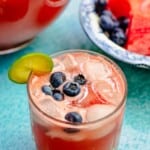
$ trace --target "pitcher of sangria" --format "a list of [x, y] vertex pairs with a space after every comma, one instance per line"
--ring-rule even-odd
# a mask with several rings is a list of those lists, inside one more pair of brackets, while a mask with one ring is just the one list
[[28, 44], [33, 38], [45, 28], [56, 19], [59, 14], [60, 14], [67, 4], [69, 0], [0, 0], [0, 54], [5, 54], [13, 52], [18, 50], [22, 48]]

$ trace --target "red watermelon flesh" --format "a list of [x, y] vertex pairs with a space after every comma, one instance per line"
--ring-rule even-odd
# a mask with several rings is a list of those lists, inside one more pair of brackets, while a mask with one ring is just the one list
[[109, 0], [108, 3], [108, 9], [112, 10], [111, 11], [117, 18], [123, 16], [129, 17], [130, 15], [131, 7], [129, 2], [127, 1], [129, 0]]
[[130, 24], [127, 31], [127, 35], [128, 39], [127, 41], [126, 48], [130, 51], [144, 55], [149, 55], [150, 57], [150, 0], [110, 0], [108, 2], [108, 9], [109, 9], [113, 12], [116, 17], [125, 16], [130, 18]]
[[150, 18], [144, 17], [141, 15], [137, 15], [133, 16], [131, 25], [130, 26], [128, 30], [128, 40], [126, 46], [126, 48], [130, 51], [145, 55], [150, 55]]
[[126, 46], [126, 48], [130, 51], [144, 55], [149, 55], [150, 57], [150, 0], [144, 0], [146, 1], [140, 0], [133, 0], [131, 1], [132, 9], [132, 16], [131, 23], [128, 29], [128, 40]]

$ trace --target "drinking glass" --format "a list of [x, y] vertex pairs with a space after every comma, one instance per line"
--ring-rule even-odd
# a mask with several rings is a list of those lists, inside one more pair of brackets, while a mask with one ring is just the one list
[[[88, 64], [90, 68], [92, 67], [96, 69], [96, 70], [91, 71], [91, 75], [99, 69], [103, 70], [102, 71], [102, 79], [97, 81], [102, 83], [100, 85], [103, 92], [108, 92], [106, 96], [111, 96], [111, 92], [109, 94], [110, 87], [103, 90], [103, 86], [107, 86], [107, 84], [102, 86], [103, 82], [103, 75], [105, 78], [105, 73], [113, 71], [115, 72], [113, 79], [108, 78], [108, 83], [118, 79], [119, 84], [116, 85], [116, 89], [119, 88], [121, 89], [121, 95], [118, 99], [118, 95], [114, 95], [113, 100], [110, 99], [114, 105], [115, 102], [119, 101], [117, 105], [114, 110], [104, 117], [100, 117], [99, 119], [89, 122], [84, 122], [80, 124], [74, 124], [58, 119], [55, 115], [59, 112], [61, 116], [64, 112], [61, 113], [60, 109], [56, 114], [54, 113], [57, 109], [50, 101], [48, 97], [44, 97], [38, 90], [36, 91], [38, 85], [41, 90], [41, 83], [47, 82], [44, 77], [39, 80], [40, 77], [36, 76], [35, 78], [32, 72], [28, 82], [28, 90], [29, 102], [31, 118], [32, 129], [37, 149], [38, 150], [100, 150], [117, 150], [119, 138], [121, 130], [122, 123], [126, 100], [126, 95], [127, 89], [125, 76], [119, 67], [113, 62], [108, 58], [100, 54], [91, 51], [83, 50], [75, 50], [71, 51], [63, 51], [59, 53], [53, 55], [53, 59], [58, 58], [56, 62], [60, 62], [61, 65], [55, 64], [54, 66], [54, 70], [58, 70], [63, 68], [62, 62], [69, 67], [72, 67], [74, 63], [77, 68], [75, 69], [70, 69], [70, 71], [75, 72], [82, 63], [83, 61], [85, 66]], [[89, 97], [88, 95], [85, 102], [81, 102], [81, 99], [85, 96], [79, 98], [79, 105], [80, 109], [83, 105], [83, 109], [89, 109], [88, 107], [97, 101], [96, 97], [93, 96], [92, 90], [88, 90]], [[102, 100], [102, 107], [103, 111], [99, 113], [101, 114], [107, 111], [109, 103], [106, 103], [104, 107], [105, 100]], [[102, 63], [103, 61], [107, 64], [105, 69], [104, 66], [100, 65], [101, 69], [96, 67], [99, 57]], [[96, 63], [95, 67], [89, 63], [88, 55], [86, 54], [90, 54], [92, 59], [91, 63]], [[41, 103], [46, 106], [46, 110], [41, 108]], [[111, 65], [113, 69], [107, 70], [107, 66]], [[77, 98], [73, 98], [72, 103], [77, 104], [75, 100]], [[95, 114], [93, 114], [93, 118], [98, 115], [94, 109], [93, 112], [95, 111]], [[76, 59], [81, 63], [77, 64], [73, 59]], [[66, 109], [62, 103], [63, 111]], [[90, 101], [93, 101], [88, 105], [86, 104]], [[90, 89], [90, 84], [86, 87]], [[83, 90], [83, 95], [87, 90]], [[115, 85], [111, 84], [114, 88]], [[113, 87], [112, 91], [115, 90]], [[71, 101], [69, 97], [69, 102]], [[62, 102], [58, 102], [59, 104]], [[44, 111], [48, 111], [48, 113]]]

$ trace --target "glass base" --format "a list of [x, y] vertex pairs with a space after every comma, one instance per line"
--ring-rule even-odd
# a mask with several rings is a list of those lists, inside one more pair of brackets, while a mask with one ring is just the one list
[[13, 53], [18, 51], [24, 48], [29, 45], [32, 41], [34, 39], [30, 39], [32, 40], [29, 40], [14, 47], [6, 49], [0, 50], [0, 55], [3, 55]]

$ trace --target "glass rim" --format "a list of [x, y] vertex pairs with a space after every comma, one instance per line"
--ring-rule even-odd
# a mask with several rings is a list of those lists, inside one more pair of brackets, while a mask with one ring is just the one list
[[125, 104], [127, 95], [127, 81], [125, 76], [122, 70], [118, 65], [117, 63], [116, 63], [112, 60], [106, 56], [102, 54], [91, 50], [79, 49], [65, 49], [67, 50], [62, 50], [62, 51], [51, 54], [50, 53], [50, 57], [52, 57], [52, 58], [56, 56], [58, 56], [62, 54], [69, 53], [78, 52], [82, 52], [98, 55], [104, 58], [107, 62], [112, 64], [117, 70], [119, 72], [120, 76], [122, 79], [124, 85], [125, 91], [124, 89], [124, 94], [122, 98], [122, 99], [119, 104], [112, 112], [105, 116], [99, 119], [93, 121], [80, 123], [81, 124], [74, 124], [74, 123], [61, 120], [60, 120], [49, 115], [40, 109], [33, 100], [29, 89], [29, 85], [31, 78], [31, 76], [35, 73], [31, 72], [29, 77], [28, 79], [27, 86], [27, 90], [29, 101], [34, 106], [38, 112], [39, 112], [47, 118], [49, 119], [47, 120], [52, 120], [58, 123], [64, 124], [66, 125], [70, 125], [74, 127], [80, 127], [92, 125], [103, 121], [112, 116], [119, 111], [121, 107]]

